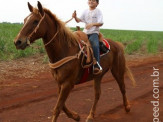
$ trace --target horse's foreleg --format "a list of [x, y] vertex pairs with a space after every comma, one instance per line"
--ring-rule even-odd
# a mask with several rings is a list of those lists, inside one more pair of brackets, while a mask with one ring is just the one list
[[66, 106], [65, 104], [63, 107], [63, 110], [69, 118], [71, 118], [77, 121], [81, 120], [80, 119], [80, 116], [76, 113], [72, 111], [69, 110]]
[[96, 106], [100, 97], [101, 91], [101, 78], [98, 78], [94, 79], [94, 90], [95, 96], [93, 105], [91, 109], [88, 117], [87, 118], [86, 122], [93, 122], [94, 117], [96, 109]]
[[[71, 118], [77, 121], [79, 121], [80, 120], [80, 116], [76, 113], [72, 111], [71, 111], [67, 108], [65, 104], [64, 103], [63, 110], [69, 118]], [[61, 87], [59, 84], [58, 86], [59, 90], [58, 88], [58, 92], [60, 95]]]
[[55, 106], [52, 118], [52, 122], [56, 122], [61, 110], [62, 110], [66, 100], [72, 88], [72, 85], [70, 83], [66, 82], [61, 85], [61, 89], [58, 91], [60, 92], [59, 95], [56, 106]]

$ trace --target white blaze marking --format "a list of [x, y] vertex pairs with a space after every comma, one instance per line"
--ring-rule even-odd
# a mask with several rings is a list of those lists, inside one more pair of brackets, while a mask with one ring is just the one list
[[32, 15], [29, 15], [27, 18], [26, 23], [24, 23], [24, 25], [20, 32], [19, 31], [18, 38], [20, 34], [28, 22]]

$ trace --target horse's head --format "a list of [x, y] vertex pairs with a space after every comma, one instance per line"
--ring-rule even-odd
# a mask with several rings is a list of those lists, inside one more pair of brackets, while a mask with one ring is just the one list
[[40, 2], [38, 2], [38, 9], [37, 9], [30, 5], [29, 1], [28, 3], [28, 7], [30, 11], [31, 12], [29, 16], [27, 16], [24, 20], [24, 24], [18, 35], [16, 37], [14, 41], [14, 43], [17, 49], [24, 49], [36, 40], [43, 37], [45, 35], [46, 31], [44, 25], [45, 25], [43, 21], [45, 17], [45, 13], [43, 8]]

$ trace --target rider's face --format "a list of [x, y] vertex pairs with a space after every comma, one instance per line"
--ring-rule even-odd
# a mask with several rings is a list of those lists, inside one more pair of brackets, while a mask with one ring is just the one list
[[98, 4], [96, 0], [88, 0], [88, 3], [89, 7], [93, 9], [97, 7]]

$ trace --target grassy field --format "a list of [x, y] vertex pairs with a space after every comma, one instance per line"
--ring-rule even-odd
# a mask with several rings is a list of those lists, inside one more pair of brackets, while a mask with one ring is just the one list
[[101, 30], [101, 32], [106, 36], [104, 37], [109, 38], [113, 40], [118, 41], [124, 44], [125, 46], [125, 51], [127, 54], [131, 54], [140, 53], [147, 54], [151, 53], [154, 54], [163, 51], [163, 32], [159, 32], [145, 31], [137, 31], [119, 30]]
[[[117, 41], [122, 42], [125, 46], [125, 53], [128, 54], [133, 54], [137, 53], [142, 54], [156, 54], [163, 51], [163, 32], [159, 32], [143, 31], [133, 31], [119, 30], [115, 30], [101, 29], [101, 31], [106, 38], [109, 38], [115, 41]], [[21, 24], [14, 24], [4, 23], [0, 23], [0, 60], [10, 60], [28, 56], [33, 55], [37, 53], [45, 53], [45, 51], [43, 47], [42, 42], [41, 40], [35, 41], [37, 42], [32, 45], [34, 45], [42, 47], [42, 48], [35, 49], [37, 48], [28, 48], [24, 51], [20, 50], [16, 50], [15, 45], [14, 47], [13, 41], [15, 37], [18, 33], [22, 26]]]
[[[16, 24], [0, 23], [0, 60], [7, 60], [16, 59], [21, 57], [25, 57], [36, 54], [37, 53], [43, 53], [45, 52], [43, 48], [36, 49], [37, 48], [27, 48], [25, 51], [21, 50], [17, 50], [15, 46], [13, 41], [16, 36], [20, 30], [22, 26], [22, 24]], [[42, 42], [43, 41], [40, 40], [36, 41], [37, 42], [32, 45], [42, 46], [43, 47]]]

